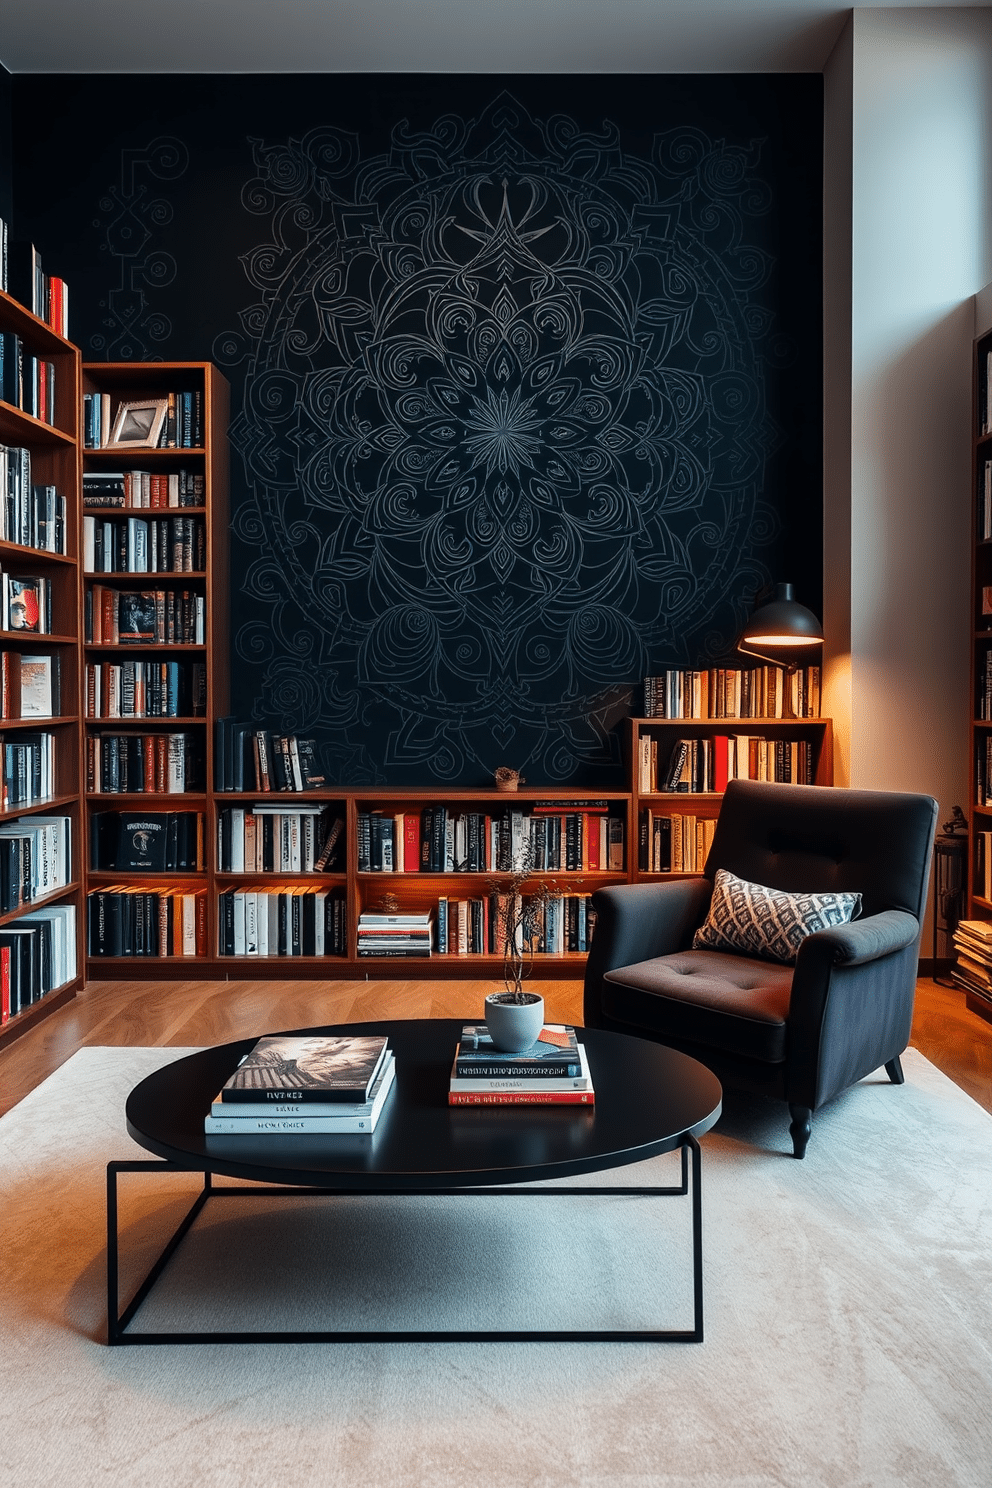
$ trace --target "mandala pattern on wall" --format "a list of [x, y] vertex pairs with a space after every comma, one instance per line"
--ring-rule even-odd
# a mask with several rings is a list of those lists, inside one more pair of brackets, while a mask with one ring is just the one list
[[747, 232], [772, 206], [755, 145], [733, 146], [688, 127], [657, 136], [649, 159], [626, 152], [613, 125], [589, 135], [568, 118], [535, 119], [505, 92], [475, 120], [446, 116], [422, 134], [398, 124], [388, 153], [364, 159], [358, 138], [328, 127], [280, 145], [252, 142], [257, 173], [242, 195], [247, 210], [269, 218], [272, 237], [243, 260], [259, 299], [214, 347], [219, 363], [244, 366], [244, 403], [231, 431], [253, 498], [236, 513], [236, 536], [258, 555], [247, 573], [235, 649], [259, 719], [319, 738], [329, 778], [343, 782], [485, 781], [497, 764], [512, 763], [536, 783], [594, 778], [616, 764], [612, 726], [651, 667], [694, 663], [724, 651], [755, 588], [768, 578], [761, 556], [775, 532], [776, 516], [761, 500], [765, 464], [778, 436], [766, 403], [764, 365], [771, 354], [772, 316], [761, 296], [773, 263]]

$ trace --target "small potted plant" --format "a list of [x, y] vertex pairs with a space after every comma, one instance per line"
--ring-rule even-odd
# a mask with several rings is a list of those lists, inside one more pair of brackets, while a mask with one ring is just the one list
[[489, 881], [489, 888], [496, 905], [496, 934], [503, 956], [504, 989], [486, 996], [485, 1011], [487, 1028], [495, 1046], [507, 1053], [518, 1053], [530, 1047], [537, 1039], [544, 1024], [544, 998], [538, 994], [524, 990], [523, 980], [532, 968], [539, 928], [539, 910], [554, 890], [543, 885], [525, 897], [522, 890], [532, 871], [532, 856], [526, 848], [516, 868]]

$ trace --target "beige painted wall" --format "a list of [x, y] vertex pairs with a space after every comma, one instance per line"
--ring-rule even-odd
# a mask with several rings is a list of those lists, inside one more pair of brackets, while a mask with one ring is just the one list
[[939, 798], [943, 820], [955, 802], [967, 806], [968, 784], [971, 343], [974, 333], [974, 296], [992, 277], [989, 169], [992, 111], [992, 9], [974, 10], [859, 10], [853, 13], [826, 67], [825, 236], [825, 668], [827, 706], [837, 721], [837, 784], [930, 792]]

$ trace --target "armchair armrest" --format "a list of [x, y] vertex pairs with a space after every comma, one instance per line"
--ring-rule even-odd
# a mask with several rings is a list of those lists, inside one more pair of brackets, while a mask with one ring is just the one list
[[603, 976], [614, 969], [685, 949], [705, 917], [712, 893], [712, 884], [708, 879], [694, 878], [659, 884], [619, 885], [600, 889], [593, 896], [592, 903], [596, 913], [596, 926], [586, 968], [584, 1021], [586, 1026], [601, 1026], [601, 985]]
[[915, 942], [920, 932], [920, 924], [914, 915], [902, 910], [887, 910], [861, 920], [815, 933], [801, 947], [797, 961], [825, 957], [835, 966], [857, 966], [873, 961], [897, 951], [904, 950]]

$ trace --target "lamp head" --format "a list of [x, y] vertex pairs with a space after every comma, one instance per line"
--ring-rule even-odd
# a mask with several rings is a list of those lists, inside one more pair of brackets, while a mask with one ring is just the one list
[[803, 664], [807, 659], [811, 660], [814, 649], [822, 645], [823, 635], [821, 624], [813, 612], [795, 600], [793, 584], [783, 583], [775, 586], [774, 596], [756, 609], [743, 628], [737, 649], [746, 655], [787, 667]]

